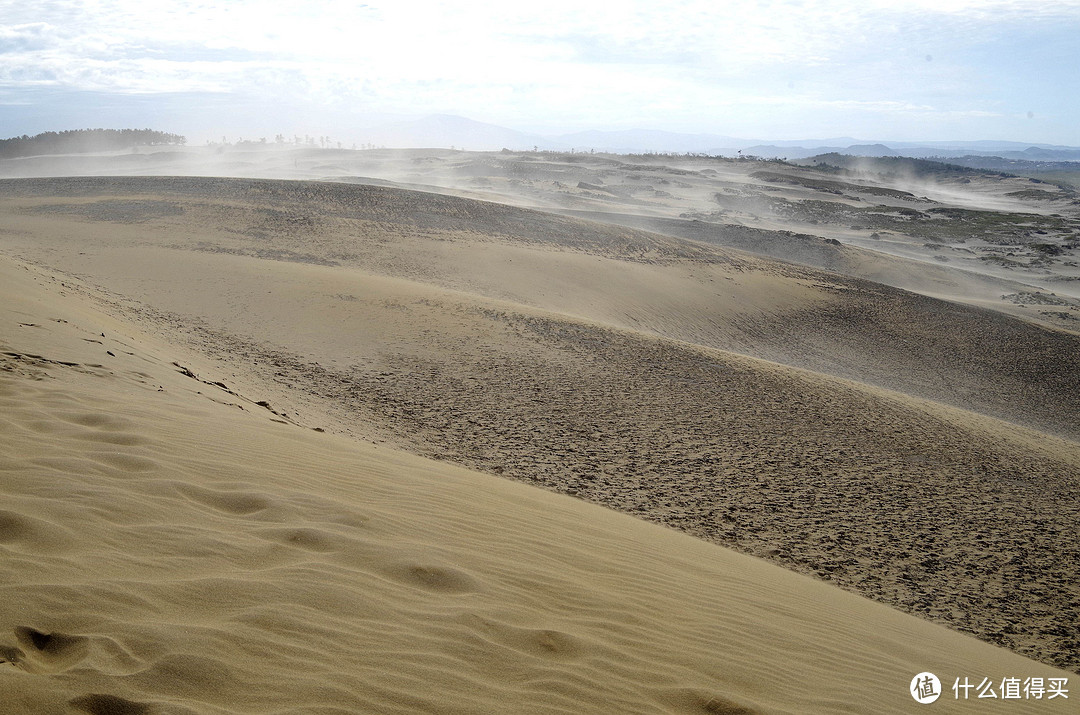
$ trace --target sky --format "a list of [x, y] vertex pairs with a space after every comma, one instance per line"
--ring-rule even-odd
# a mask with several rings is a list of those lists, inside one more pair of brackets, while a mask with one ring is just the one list
[[895, 141], [1000, 140], [1080, 146], [1080, 0], [834, 0], [718, 0], [593, 2], [549, 0], [540, 3], [389, 0], [367, 2], [248, 0], [225, 2], [173, 0], [0, 0], [0, 137], [85, 127], [145, 127], [186, 134], [194, 144], [210, 139], [306, 134], [363, 142], [363, 126], [445, 113], [546, 135], [586, 130], [650, 129], [776, 140], [841, 137]]

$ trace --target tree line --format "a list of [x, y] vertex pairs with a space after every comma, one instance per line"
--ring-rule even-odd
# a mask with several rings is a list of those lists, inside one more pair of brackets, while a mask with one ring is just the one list
[[47, 132], [31, 136], [26, 135], [0, 140], [0, 158], [9, 158], [48, 154], [54, 154], [125, 150], [138, 146], [155, 145], [185, 145], [186, 136], [148, 129], [103, 129], [99, 128]]

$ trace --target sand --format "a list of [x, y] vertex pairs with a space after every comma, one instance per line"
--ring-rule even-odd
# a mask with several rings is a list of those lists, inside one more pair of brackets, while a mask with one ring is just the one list
[[[954, 301], [986, 307], [1062, 329], [1080, 331], [1080, 195], [1073, 189], [1025, 177], [942, 168], [914, 173], [914, 168], [868, 159], [849, 172], [827, 167], [810, 168], [776, 161], [673, 155], [618, 155], [546, 152], [475, 152], [434, 149], [354, 151], [251, 145], [196, 147], [145, 147], [134, 153], [29, 157], [0, 161], [0, 176], [193, 175], [325, 180], [407, 188], [536, 209], [705, 241], [816, 267]], [[1005, 299], [1021, 291], [1066, 298], [1065, 302], [1049, 306]]]
[[[1066, 677], [1078, 667], [1079, 346], [1075, 334], [861, 280], [712, 245], [454, 197], [367, 186], [166, 178], [6, 182], [0, 203], [2, 487], [0, 635], [2, 688], [18, 694], [16, 712], [573, 712], [888, 712], [915, 707], [906, 690], [913, 674], [929, 669], [942, 677], [950, 707], [954, 678]], [[1070, 711], [1062, 698], [1025, 705], [1033, 711]]]
[[[648, 712], [693, 713], [906, 711], [915, 704], [905, 691], [913, 674], [929, 669], [951, 684], [956, 677], [1064, 677], [1068, 674], [772, 565], [582, 501], [445, 464], [284, 423], [249, 396], [227, 394], [194, 380], [173, 363], [195, 364], [199, 356], [102, 313], [49, 272], [7, 259], [0, 263], [2, 487], [0, 613], [0, 683], [7, 713]], [[1061, 698], [1053, 702], [1017, 701], [1015, 712], [1069, 712]], [[948, 701], [953, 710], [980, 709], [981, 702]]]

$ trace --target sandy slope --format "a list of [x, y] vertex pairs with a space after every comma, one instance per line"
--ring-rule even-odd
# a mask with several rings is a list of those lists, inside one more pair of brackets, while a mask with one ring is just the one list
[[[0, 262], [0, 634], [0, 688], [6, 713], [49, 713], [620, 712], [723, 713], [762, 712], [904, 712], [916, 706], [906, 693], [912, 674], [931, 669], [946, 682], [945, 709], [985, 711], [984, 701], [954, 702], [949, 686], [956, 677], [1069, 677], [1059, 671], [752, 558], [574, 499], [290, 424], [244, 395], [191, 378], [211, 367], [203, 358], [98, 311], [61, 276], [6, 259]], [[1010, 702], [1009, 712], [1069, 712], [1073, 700]]]
[[[165, 310], [227, 319], [230, 333], [250, 334], [251, 309], [238, 313], [229, 302], [257, 292], [245, 286], [231, 289], [229, 279], [207, 277], [218, 266], [225, 277], [234, 265], [176, 254], [180, 250], [346, 268], [423, 283], [709, 347], [725, 349], [893, 389], [1075, 437], [1080, 436], [1080, 337], [863, 281], [752, 256], [742, 252], [631, 229], [586, 222], [490, 203], [370, 186], [215, 179], [88, 179], [4, 182], [4, 242], [22, 255], [77, 274], [97, 277], [97, 283]], [[198, 290], [176, 266], [198, 262]], [[1024, 345], [1024, 360], [998, 346]], [[277, 312], [271, 311], [260, 339], [272, 331]]]
[[[720, 248], [490, 204], [395, 190], [308, 183], [176, 179], [84, 180], [4, 183], [2, 250], [63, 272], [66, 289], [205, 355], [204, 363], [188, 365], [199, 378], [269, 401], [278, 418], [378, 442], [583, 497], [769, 559], [1053, 664], [1076, 669], [1080, 500], [1080, 449], [1075, 441], [1080, 352], [1076, 337], [974, 309]], [[236, 401], [217, 386], [205, 391]], [[1061, 440], [1031, 426], [1073, 437]]]

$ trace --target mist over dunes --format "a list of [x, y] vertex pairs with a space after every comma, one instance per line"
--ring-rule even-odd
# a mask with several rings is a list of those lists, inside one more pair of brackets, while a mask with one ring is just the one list
[[[2, 397], [6, 402], [4, 554], [11, 579], [0, 615], [1, 674], [27, 712], [328, 712], [497, 711], [512, 696], [529, 712], [900, 712], [913, 674], [1058, 677], [1077, 671], [1080, 492], [1080, 334], [1074, 331], [1076, 197], [1049, 184], [1033, 196], [1019, 177], [843, 175], [770, 162], [430, 151], [326, 152], [151, 153], [69, 160], [67, 173], [244, 174], [266, 178], [131, 175], [0, 180], [0, 253], [5, 280]], [[51, 174], [63, 158], [0, 164], [6, 173]], [[1067, 709], [1058, 700], [1016, 708]]]

